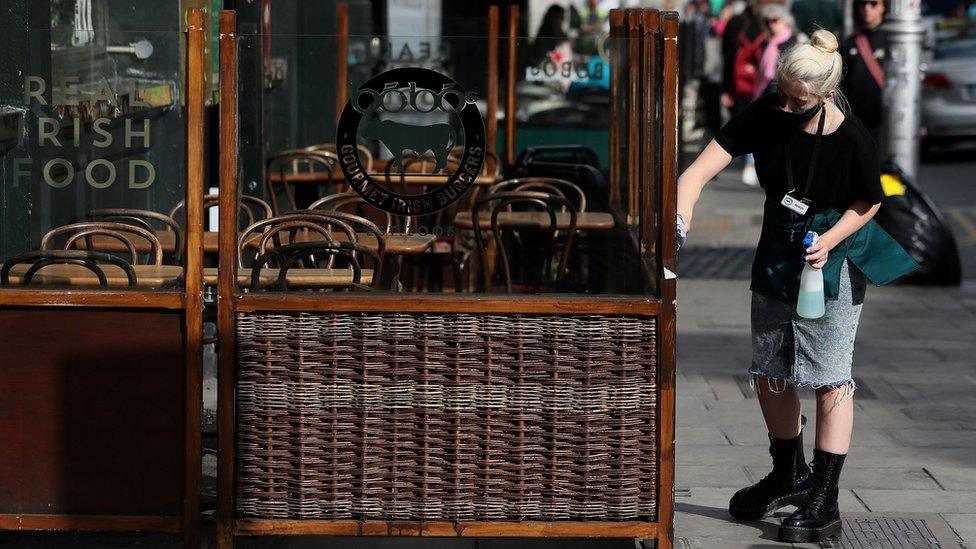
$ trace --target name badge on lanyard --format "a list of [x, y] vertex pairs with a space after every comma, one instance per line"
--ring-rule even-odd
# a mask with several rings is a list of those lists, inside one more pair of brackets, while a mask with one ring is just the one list
[[806, 215], [810, 205], [806, 201], [796, 199], [789, 194], [785, 194], [781, 202], [781, 205], [794, 212], [800, 215]]
[[[792, 155], [789, 143], [790, 139], [787, 139], [785, 149], [785, 159], [788, 185], [790, 190], [784, 196], [781, 201], [781, 205], [793, 212], [802, 216], [806, 214], [810, 206], [810, 198], [798, 199], [792, 195], [796, 190], [793, 179], [792, 159]], [[823, 134], [826, 116], [826, 110], [824, 105], [822, 104], [813, 151], [809, 165], [804, 193], [804, 197], [809, 197], [811, 190], [820, 145], [820, 141]]]

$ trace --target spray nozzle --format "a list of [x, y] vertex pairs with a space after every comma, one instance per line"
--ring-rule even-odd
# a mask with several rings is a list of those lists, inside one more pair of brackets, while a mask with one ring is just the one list
[[817, 242], [819, 236], [816, 232], [812, 231], [808, 231], [805, 236], [803, 240], [803, 244], [804, 248], [810, 247]]

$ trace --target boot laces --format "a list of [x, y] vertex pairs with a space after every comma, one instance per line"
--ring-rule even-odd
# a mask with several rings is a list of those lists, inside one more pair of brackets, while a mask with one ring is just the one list
[[808, 464], [812, 470], [812, 476], [810, 489], [801, 507], [803, 509], [808, 509], [814, 513], [818, 513], [826, 500], [828, 488], [831, 472], [829, 463], [825, 459], [822, 464], [812, 461]]
[[765, 491], [765, 490], [775, 488], [785, 477], [791, 481], [795, 482], [797, 474], [792, 468], [786, 467], [778, 467], [775, 459], [773, 459], [773, 469], [755, 485], [757, 489]]

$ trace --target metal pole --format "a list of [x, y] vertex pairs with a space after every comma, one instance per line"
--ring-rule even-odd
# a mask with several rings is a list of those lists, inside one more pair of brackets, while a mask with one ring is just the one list
[[891, 0], [884, 29], [888, 34], [888, 57], [885, 69], [884, 105], [886, 105], [885, 156], [893, 161], [912, 179], [917, 175], [919, 154], [918, 139], [920, 125], [921, 59], [924, 28], [921, 23], [920, 0]]

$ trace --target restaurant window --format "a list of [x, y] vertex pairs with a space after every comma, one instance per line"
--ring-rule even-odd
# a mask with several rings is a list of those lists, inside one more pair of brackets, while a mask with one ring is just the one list
[[[638, 189], [628, 190], [625, 143], [611, 148], [611, 134], [627, 132], [627, 99], [622, 88], [616, 109], [611, 107], [611, 50], [617, 49], [624, 68], [630, 40], [625, 34], [611, 39], [607, 20], [571, 37], [552, 32], [551, 15], [518, 16], [509, 35], [508, 7], [500, 6], [495, 24], [490, 16], [444, 17], [436, 7], [411, 11], [388, 4], [383, 25], [377, 25], [372, 10], [351, 2], [332, 27], [320, 33], [317, 22], [290, 25], [276, 19], [302, 17], [285, 9], [272, 11], [270, 29], [315, 28], [311, 33], [242, 34], [239, 38], [242, 68], [240, 84], [242, 128], [240, 156], [242, 175], [239, 228], [242, 291], [362, 291], [407, 293], [645, 295], [654, 294], [655, 265], [641, 239], [640, 213], [627, 202]], [[248, 122], [263, 109], [262, 140], [252, 140]], [[254, 56], [263, 56], [264, 75], [247, 78], [246, 67]], [[276, 221], [260, 220], [265, 203]], [[245, 98], [260, 98], [261, 108]]]
[[[5, 84], [0, 91], [0, 152], [3, 156], [0, 174], [0, 258], [4, 263], [4, 289], [13, 289], [28, 285], [35, 289], [70, 287], [154, 290], [177, 290], [183, 287], [186, 152], [185, 34], [180, 2], [81, 0], [53, 0], [41, 2], [12, 2], [1, 33], [8, 61], [0, 70]], [[206, 79], [211, 84], [214, 70], [207, 70]]]

